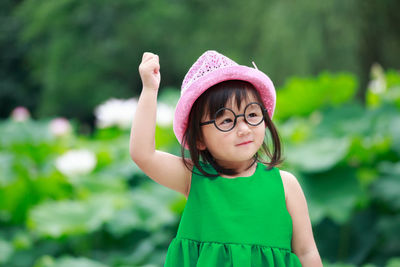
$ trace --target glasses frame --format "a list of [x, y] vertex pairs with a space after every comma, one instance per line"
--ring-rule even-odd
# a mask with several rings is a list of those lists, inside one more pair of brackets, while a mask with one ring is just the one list
[[[261, 124], [265, 119], [265, 114], [267, 111], [267, 109], [262, 107], [262, 106], [260, 103], [256, 102], [251, 102], [247, 104], [244, 110], [244, 113], [236, 115], [236, 114], [232, 109], [224, 107], [216, 111], [214, 119], [209, 121], [203, 122], [200, 123], [200, 126], [208, 125], [213, 123], [216, 128], [220, 131], [224, 132], [228, 132], [235, 128], [237, 122], [237, 118], [239, 117], [243, 117], [245, 122], [249, 125], [252, 126], [257, 126]], [[227, 130], [223, 130], [218, 127], [216, 123], [216, 114], [223, 110], [228, 110], [232, 112], [235, 118], [233, 124], [231, 128]], [[253, 104], [258, 104], [261, 109], [263, 117], [263, 119], [259, 122], [255, 124], [250, 123], [246, 118], [245, 115], [247, 108]]]

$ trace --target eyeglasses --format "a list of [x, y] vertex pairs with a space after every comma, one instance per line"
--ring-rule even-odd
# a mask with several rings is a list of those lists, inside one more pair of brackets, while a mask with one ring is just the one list
[[231, 130], [236, 126], [237, 118], [243, 116], [246, 123], [252, 126], [257, 126], [263, 122], [265, 113], [267, 110], [262, 107], [260, 103], [254, 102], [250, 102], [252, 103], [247, 104], [244, 110], [244, 113], [236, 115], [233, 110], [225, 107], [220, 109], [216, 112], [213, 120], [208, 121], [200, 123], [200, 126], [208, 125], [209, 124], [214, 123], [215, 127], [219, 130], [223, 132], [227, 132]]

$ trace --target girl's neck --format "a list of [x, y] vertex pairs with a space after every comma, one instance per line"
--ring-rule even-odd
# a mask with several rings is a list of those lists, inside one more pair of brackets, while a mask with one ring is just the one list
[[246, 177], [253, 175], [255, 171], [257, 166], [256, 162], [254, 162], [254, 159], [249, 160], [249, 161], [241, 163], [228, 163], [230, 164], [223, 163], [219, 163], [220, 165], [224, 167], [228, 167], [232, 169], [236, 170], [237, 174], [233, 175], [228, 175], [222, 174], [221, 177], [227, 178]]

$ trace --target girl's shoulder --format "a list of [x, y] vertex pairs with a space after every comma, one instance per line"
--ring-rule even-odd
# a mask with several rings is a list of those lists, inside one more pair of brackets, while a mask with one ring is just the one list
[[283, 181], [288, 182], [298, 181], [297, 180], [297, 178], [291, 173], [287, 171], [279, 169], [279, 172]]
[[284, 187], [285, 195], [286, 200], [289, 194], [290, 195], [291, 195], [296, 192], [301, 191], [301, 188], [299, 183], [296, 177], [291, 173], [287, 171], [281, 170], [279, 170], [279, 171], [282, 181]]

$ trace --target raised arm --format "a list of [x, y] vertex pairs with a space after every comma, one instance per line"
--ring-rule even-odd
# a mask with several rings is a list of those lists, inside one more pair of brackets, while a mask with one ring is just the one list
[[323, 267], [321, 259], [314, 239], [310, 220], [306, 200], [300, 185], [295, 177], [290, 172], [280, 171], [285, 190], [287, 208], [292, 218], [293, 226], [292, 248], [294, 253], [298, 256], [303, 267]]
[[143, 55], [142, 61], [139, 67], [139, 72], [142, 80], [143, 88], [138, 103], [132, 125], [130, 139], [130, 155], [134, 162], [140, 167], [142, 171], [156, 182], [160, 184], [182, 193], [187, 197], [190, 182], [191, 172], [185, 166], [181, 158], [177, 156], [161, 151], [155, 150], [155, 134], [156, 120], [157, 98], [158, 91], [161, 77], [160, 72], [159, 58], [155, 54], [146, 52]]

